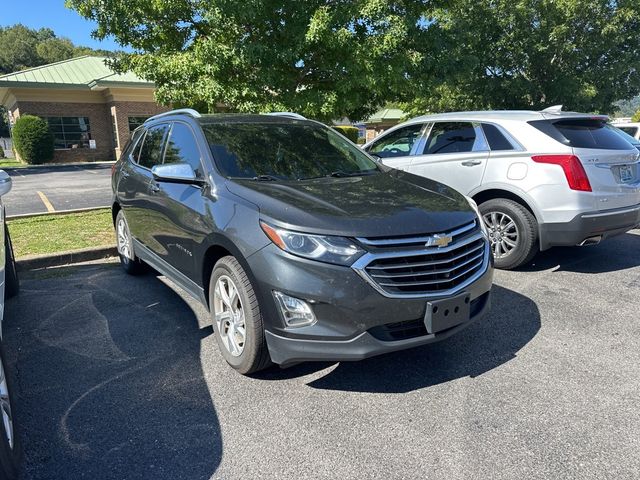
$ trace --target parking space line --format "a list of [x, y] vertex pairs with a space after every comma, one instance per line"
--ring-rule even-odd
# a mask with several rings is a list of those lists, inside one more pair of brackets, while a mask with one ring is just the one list
[[55, 210], [53, 206], [49, 200], [43, 192], [39, 191], [37, 191], [37, 193], [47, 209], [48, 212], [55, 212]]

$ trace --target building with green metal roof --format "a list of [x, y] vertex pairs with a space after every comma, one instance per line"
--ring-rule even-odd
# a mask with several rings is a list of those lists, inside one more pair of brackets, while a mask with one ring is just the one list
[[54, 161], [61, 162], [109, 160], [117, 158], [128, 139], [132, 130], [150, 116], [167, 110], [167, 107], [158, 105], [154, 99], [154, 84], [131, 73], [116, 73], [108, 67], [103, 57], [84, 56], [0, 76], [0, 103], [8, 109], [10, 125], [21, 115], [29, 114], [40, 116], [48, 121], [56, 142], [56, 151]]

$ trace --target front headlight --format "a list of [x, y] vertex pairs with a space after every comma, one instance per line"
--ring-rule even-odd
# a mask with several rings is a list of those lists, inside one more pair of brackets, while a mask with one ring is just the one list
[[359, 247], [352, 241], [344, 237], [315, 235], [290, 231], [279, 227], [273, 227], [262, 221], [260, 223], [262, 229], [267, 236], [276, 246], [289, 253], [303, 257], [324, 262], [341, 265], [350, 265], [358, 258], [365, 253], [363, 249]]
[[488, 239], [488, 232], [487, 227], [479, 210], [479, 208], [477, 204], [471, 197], [465, 196], [469, 204], [473, 210], [474, 210], [477, 215], [481, 230], [487, 237]]

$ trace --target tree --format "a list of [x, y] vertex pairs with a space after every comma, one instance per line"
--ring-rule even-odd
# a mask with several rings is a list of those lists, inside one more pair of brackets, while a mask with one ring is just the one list
[[347, 115], [354, 119], [364, 118], [395, 93], [406, 80], [405, 71], [421, 58], [410, 46], [420, 29], [419, 22], [423, 9], [420, 2], [409, 0], [213, 0], [207, 1], [175, 0], [168, 2], [137, 0], [124, 3], [118, 0], [67, 0], [67, 5], [99, 24], [94, 37], [101, 39], [112, 34], [120, 44], [132, 46], [136, 53], [125, 54], [112, 65], [119, 70], [132, 70], [142, 77], [156, 82], [158, 101], [180, 105], [202, 105], [211, 110], [222, 104], [235, 111], [293, 110], [315, 118], [327, 119]]
[[265, 0], [129, 0], [66, 0], [66, 4], [99, 24], [93, 35], [100, 40], [111, 35], [135, 50], [112, 63], [118, 70], [130, 70], [156, 83], [159, 101], [179, 105], [204, 105], [211, 110], [222, 104], [237, 111], [294, 110], [311, 117], [324, 119], [348, 116], [354, 120], [363, 118], [381, 104], [400, 101], [411, 114], [455, 109], [510, 108], [538, 109], [560, 103], [577, 110], [611, 112], [616, 100], [640, 94], [640, 3], [636, 0]]
[[615, 110], [614, 103], [621, 98], [631, 98], [640, 92], [640, 5], [637, 0], [494, 0], [487, 2], [472, 0], [453, 0], [444, 7], [435, 10], [429, 27], [442, 47], [437, 55], [411, 73], [411, 91], [422, 93], [416, 99], [405, 92], [405, 107], [411, 114], [456, 109], [540, 109], [556, 104], [564, 104], [568, 109], [609, 113]]
[[31, 115], [23, 115], [17, 119], [13, 129], [13, 143], [15, 151], [22, 161], [31, 164], [39, 164], [46, 163], [52, 160], [54, 153], [54, 137], [50, 130], [47, 122], [39, 117]]
[[31, 29], [19, 24], [5, 28], [0, 27], [0, 74], [10, 73], [24, 69], [56, 62], [83, 55], [91, 55], [108, 56], [113, 53], [102, 50], [94, 50], [87, 47], [76, 47], [69, 39], [62, 37], [57, 37], [51, 29], [45, 28], [38, 30]]

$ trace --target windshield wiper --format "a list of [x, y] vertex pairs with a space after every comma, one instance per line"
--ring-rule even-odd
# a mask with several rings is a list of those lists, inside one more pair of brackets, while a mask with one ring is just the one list
[[280, 179], [272, 175], [264, 174], [263, 175], [259, 175], [252, 178], [252, 180], [257, 181], [279, 181]]
[[366, 170], [354, 172], [347, 172], [339, 170], [331, 172], [329, 174], [311, 177], [304, 177], [298, 178], [299, 181], [306, 180], [316, 179], [321, 178], [328, 178], [332, 177], [337, 178], [355, 177], [359, 176], [372, 175], [380, 170], [375, 169], [370, 170]]

